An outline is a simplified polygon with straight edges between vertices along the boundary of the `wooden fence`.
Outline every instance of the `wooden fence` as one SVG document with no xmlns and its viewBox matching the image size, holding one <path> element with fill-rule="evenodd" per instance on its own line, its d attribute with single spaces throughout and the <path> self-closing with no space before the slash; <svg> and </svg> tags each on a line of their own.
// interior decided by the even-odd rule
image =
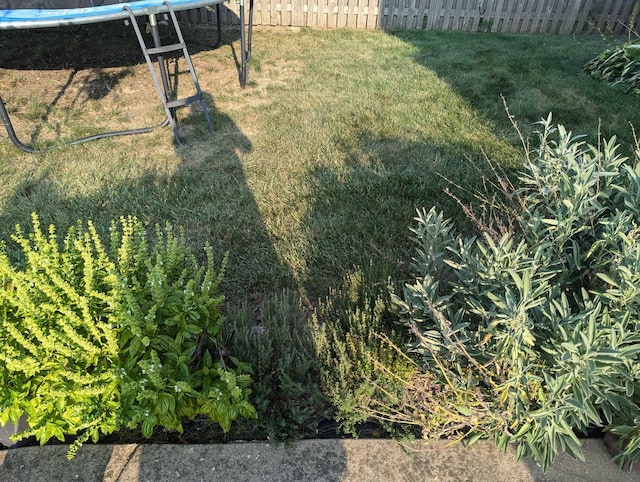
<svg viewBox="0 0 640 482">
<path fill-rule="evenodd" d="M 640 31 L 640 0 L 255 0 L 253 25 L 304 27 L 386 29 L 421 29 L 526 33 L 546 33 L 563 34 L 600 32 L 617 34 L 626 33 L 628 25 Z M 183 13 L 183 19 L 193 23 L 209 23 L 215 21 L 215 11 L 211 9 L 200 9 Z M 226 25 L 238 25 L 239 0 L 232 0 L 221 9 L 221 22 Z M 244 0 L 247 6 L 250 0 Z"/>
</svg>

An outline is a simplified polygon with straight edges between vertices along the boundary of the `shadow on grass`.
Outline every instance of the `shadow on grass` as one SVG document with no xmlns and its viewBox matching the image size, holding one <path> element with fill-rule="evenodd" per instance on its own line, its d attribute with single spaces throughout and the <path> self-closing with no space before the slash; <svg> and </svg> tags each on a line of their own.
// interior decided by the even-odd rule
<svg viewBox="0 0 640 482">
<path fill-rule="evenodd" d="M 415 141 L 402 138 L 389 138 L 381 136 L 364 124 L 357 127 L 357 145 L 343 146 L 344 162 L 340 165 L 318 165 L 310 173 L 309 181 L 313 202 L 306 216 L 305 224 L 309 229 L 306 259 L 312 277 L 308 279 L 305 287 L 312 296 L 323 296 L 339 279 L 360 266 L 373 262 L 382 266 L 396 266 L 398 279 L 407 279 L 411 271 L 411 261 L 416 252 L 410 229 L 413 225 L 417 210 L 428 209 L 434 206 L 448 218 L 455 219 L 456 230 L 464 232 L 474 228 L 456 201 L 447 191 L 451 190 L 464 203 L 473 201 L 472 193 L 482 191 L 482 177 L 487 174 L 487 165 L 477 159 L 478 147 L 472 148 L 463 139 L 456 144 L 443 146 L 427 138 Z M 457 189 L 451 182 L 460 184 L 464 189 Z M 375 281 L 385 283 L 386 279 Z"/>
<path fill-rule="evenodd" d="M 631 128 L 619 132 L 619 126 L 628 125 L 640 126 L 640 96 L 625 93 L 593 78 L 582 71 L 584 64 L 605 50 L 610 44 L 621 41 L 615 38 L 604 40 L 598 35 L 567 36 L 563 35 L 475 33 L 434 31 L 394 31 L 392 35 L 415 47 L 414 59 L 419 64 L 433 71 L 468 102 L 469 106 L 495 126 L 500 134 L 517 144 L 517 139 L 506 114 L 501 97 L 505 98 L 507 105 L 526 135 L 531 135 L 535 129 L 532 125 L 552 112 L 555 121 L 577 134 L 587 134 L 589 142 L 597 142 L 598 127 L 606 139 L 616 134 L 624 142 L 633 143 Z"/>
<path fill-rule="evenodd" d="M 190 244 L 197 251 L 207 243 L 212 244 L 219 260 L 228 252 L 230 256 L 226 288 L 236 295 L 239 286 L 248 287 L 247 295 L 269 292 L 275 279 L 277 286 L 286 286 L 289 273 L 280 264 L 245 177 L 237 152 L 249 152 L 253 146 L 227 115 L 217 111 L 212 101 L 207 100 L 216 132 L 212 134 L 208 132 L 202 112 L 198 109 L 177 123 L 184 144 L 175 148 L 182 161 L 169 174 L 163 165 L 148 167 L 141 174 L 138 166 L 128 166 L 121 159 L 113 161 L 122 167 L 117 178 L 105 178 L 103 174 L 96 172 L 98 186 L 90 196 L 75 195 L 62 187 L 51 172 L 56 170 L 56 158 L 65 159 L 65 149 L 83 150 L 82 146 L 66 147 L 47 155 L 47 160 L 36 166 L 18 186 L 0 214 L 0 225 L 12 226 L 18 223 L 24 226 L 30 226 L 30 212 L 36 212 L 41 216 L 43 224 L 56 224 L 60 236 L 79 219 L 92 219 L 102 236 L 107 233 L 110 219 L 123 215 L 135 215 L 151 228 L 157 223 L 163 224 L 168 221 L 175 226 L 183 226 Z M 171 130 L 165 127 L 157 135 L 171 136 Z M 117 138 L 101 142 L 125 142 Z M 112 168 L 105 165 L 105 173 Z"/>
<path fill-rule="evenodd" d="M 451 214 L 455 209 L 451 199 L 444 192 L 445 181 L 439 182 L 421 173 L 419 165 L 388 167 L 364 167 L 355 160 L 339 170 L 326 166 L 319 166 L 312 171 L 310 184 L 315 194 L 315 201 L 307 215 L 306 225 L 319 228 L 311 230 L 308 241 L 309 251 L 306 256 L 309 271 L 315 275 L 308 280 L 306 288 L 312 296 L 320 296 L 335 284 L 336 280 L 344 276 L 359 264 L 371 260 L 383 264 L 396 264 L 402 271 L 407 270 L 413 249 L 408 228 L 418 208 L 435 205 Z"/>
<path fill-rule="evenodd" d="M 280 261 L 247 181 L 240 155 L 252 151 L 253 145 L 229 117 L 217 110 L 214 101 L 207 96 L 207 102 L 216 133 L 210 134 L 198 103 L 185 115 L 181 113 L 178 128 L 183 144 L 174 146 L 179 162 L 170 168 L 149 159 L 145 170 L 127 163 L 141 162 L 140 156 L 114 160 L 118 167 L 105 165 L 103 174 L 93 160 L 87 159 L 98 186 L 89 194 L 79 194 L 64 187 L 56 171 L 65 158 L 65 149 L 86 149 L 82 146 L 70 147 L 46 155 L 17 186 L 0 213 L 0 226 L 21 225 L 26 232 L 30 231 L 32 211 L 38 213 L 43 226 L 55 224 L 59 239 L 78 220 L 91 220 L 105 243 L 111 220 L 121 215 L 135 215 L 145 224 L 151 236 L 154 225 L 168 223 L 184 228 L 188 244 L 201 259 L 204 255 L 203 245 L 210 244 L 218 261 L 228 254 L 228 264 L 221 290 L 228 300 L 227 323 L 223 341 L 230 355 L 254 366 L 254 397 L 251 401 L 258 410 L 260 420 L 235 423 L 230 434 L 223 434 L 219 427 L 200 418 L 186 423 L 183 437 L 157 429 L 151 441 L 161 443 L 173 442 L 206 443 L 246 438 L 257 439 L 301 438 L 305 429 L 303 424 L 323 402 L 319 389 L 307 313 L 300 305 L 295 293 L 277 298 L 272 293 L 294 285 L 290 271 Z M 140 432 L 125 431 L 105 440 L 111 443 L 143 441 Z M 4 234 L 10 256 L 19 260 L 19 250 L 7 239 L 9 233 Z M 152 144 L 139 137 L 140 143 L 153 156 Z M 93 144 L 86 152 L 97 156 L 100 144 Z M 171 136 L 171 130 L 167 128 L 156 135 Z M 81 159 L 73 158 L 78 168 L 82 169 Z M 100 142 L 125 142 L 118 139 Z M 292 375 L 294 368 L 301 373 Z"/>
</svg>

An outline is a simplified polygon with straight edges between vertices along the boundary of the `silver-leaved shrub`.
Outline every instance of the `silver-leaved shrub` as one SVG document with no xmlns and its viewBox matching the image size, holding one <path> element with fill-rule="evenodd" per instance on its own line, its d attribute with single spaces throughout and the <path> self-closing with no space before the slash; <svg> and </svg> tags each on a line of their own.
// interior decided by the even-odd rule
<svg viewBox="0 0 640 482">
<path fill-rule="evenodd" d="M 560 450 L 583 459 L 579 433 L 598 426 L 619 436 L 622 450 L 617 460 L 632 463 L 640 458 L 640 155 L 622 157 L 615 139 L 588 146 L 561 126 L 552 127 L 551 116 L 541 123 L 540 148 L 528 153 L 524 168 L 505 208 L 502 232 L 471 237 L 456 236 L 452 224 L 434 209 L 419 211 L 414 231 L 417 247 L 414 268 L 417 275 L 395 299 L 403 321 L 413 336 L 412 350 L 418 354 L 425 378 L 422 388 L 411 393 L 416 420 L 419 416 L 425 437 L 457 437 L 471 443 L 479 439 L 494 439 L 501 450 L 514 445 L 518 456 L 530 456 L 546 469 Z"/>
</svg>

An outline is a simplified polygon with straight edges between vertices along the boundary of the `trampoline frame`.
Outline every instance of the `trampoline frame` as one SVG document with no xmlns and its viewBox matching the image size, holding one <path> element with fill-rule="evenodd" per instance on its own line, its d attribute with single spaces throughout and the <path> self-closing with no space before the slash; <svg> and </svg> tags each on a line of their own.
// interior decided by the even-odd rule
<svg viewBox="0 0 640 482">
<path fill-rule="evenodd" d="M 169 10 L 162 0 L 127 0 L 116 3 L 90 7 L 60 8 L 35 8 L 0 10 L 0 29 L 15 29 L 46 28 L 87 24 L 129 19 L 129 14 L 124 7 L 128 7 L 137 16 L 147 16 L 151 14 L 167 13 Z M 186 10 L 223 3 L 225 0 L 174 0 L 171 4 L 174 11 Z"/>
<path fill-rule="evenodd" d="M 48 10 L 36 9 L 0 10 L 6 14 L 0 16 L 0 30 L 11 29 L 47 28 L 105 22 L 115 20 L 134 21 L 137 16 L 148 16 L 155 49 L 162 49 L 155 15 L 168 13 L 174 15 L 173 10 L 184 10 L 215 5 L 216 9 L 216 39 L 211 48 L 217 48 L 221 42 L 220 5 L 226 0 L 176 0 L 172 2 L 167 0 L 140 0 L 96 7 L 75 9 L 52 9 Z M 240 86 L 245 88 L 248 72 L 247 66 L 251 53 L 252 24 L 254 0 L 249 0 L 249 25 L 245 25 L 245 0 L 238 0 L 240 8 L 241 46 L 241 54 L 239 78 Z M 155 127 L 141 128 L 107 132 L 69 141 L 44 149 L 44 151 L 110 137 L 150 133 Z M 20 141 L 16 134 L 2 98 L 0 95 L 0 117 L 11 141 L 18 148 L 30 154 L 43 151 Z M 151 64 L 149 64 L 153 80 L 168 118 L 159 126 L 172 125 L 176 142 L 180 143 L 172 116 L 175 109 L 168 109 L 167 105 L 170 101 L 170 92 L 165 88 L 163 92 L 160 88 Z M 157 55 L 157 62 L 163 86 L 169 86 L 168 74 L 162 55 Z M 197 92 L 202 95 L 185 45 L 184 51 L 189 65 Z M 213 130 L 209 116 L 203 101 L 203 106 L 209 127 Z M 136 24 L 134 25 L 143 52 L 147 58 Z M 177 27 L 179 39 L 183 37 Z"/>
</svg>

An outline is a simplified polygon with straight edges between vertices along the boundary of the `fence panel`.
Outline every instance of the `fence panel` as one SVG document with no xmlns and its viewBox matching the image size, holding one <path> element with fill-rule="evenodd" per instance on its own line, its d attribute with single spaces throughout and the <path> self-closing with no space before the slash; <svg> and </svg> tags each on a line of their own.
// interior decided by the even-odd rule
<svg viewBox="0 0 640 482">
<path fill-rule="evenodd" d="M 629 21 L 629 17 L 635 5 L 636 9 L 638 2 L 624 1 L 626 2 L 608 0 L 597 19 L 597 29 L 600 31 L 610 32 L 619 34 L 624 32 Z"/>
<path fill-rule="evenodd" d="M 305 27 L 373 29 L 421 29 L 523 33 L 546 33 L 561 34 L 601 32 L 619 34 L 626 33 L 630 27 L 640 31 L 640 0 L 255 0 L 254 25 Z M 180 13 L 182 20 L 191 23 L 211 23 L 215 21 L 215 9 L 202 8 Z M 239 0 L 232 0 L 221 9 L 221 20 L 224 25 L 238 25 Z"/>
</svg>

